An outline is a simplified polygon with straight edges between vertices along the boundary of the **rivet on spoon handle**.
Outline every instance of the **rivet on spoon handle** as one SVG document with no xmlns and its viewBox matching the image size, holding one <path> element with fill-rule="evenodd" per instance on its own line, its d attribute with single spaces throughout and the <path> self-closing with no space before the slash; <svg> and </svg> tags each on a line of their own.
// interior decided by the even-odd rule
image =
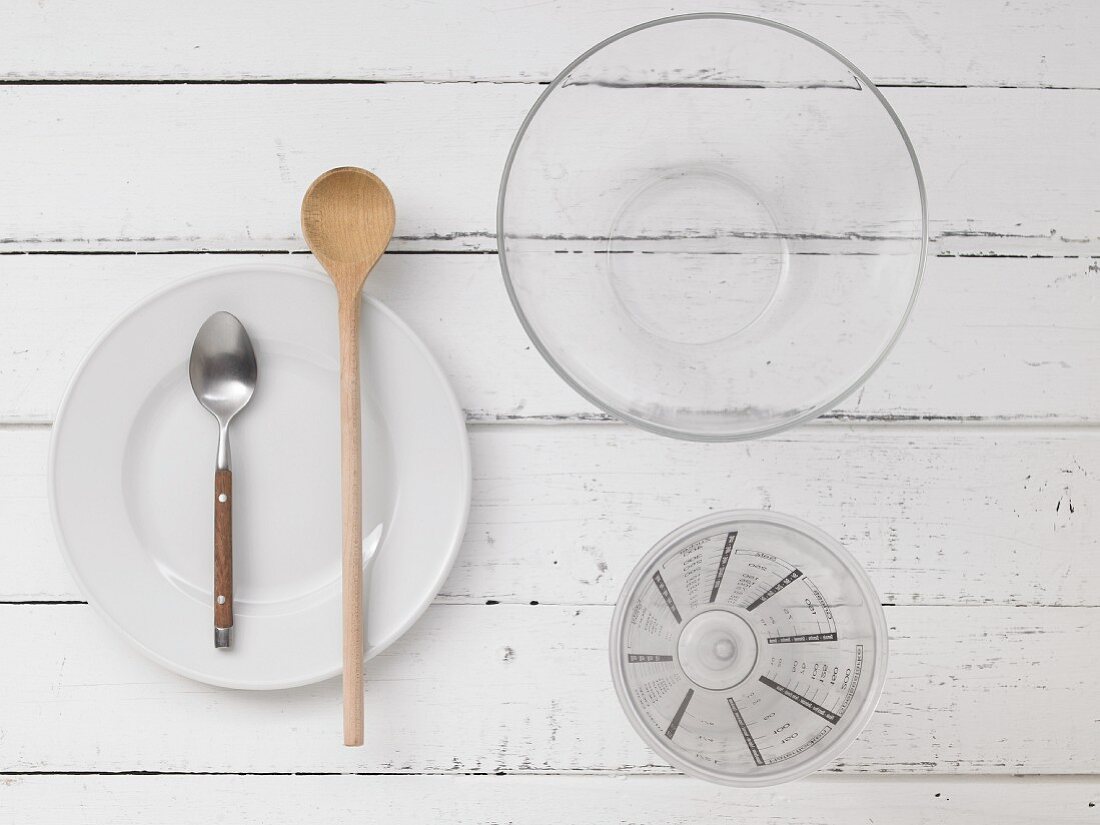
<svg viewBox="0 0 1100 825">
<path fill-rule="evenodd" d="M 360 405 L 359 325 L 362 284 L 383 253 L 392 235 L 395 217 L 392 195 L 382 181 L 370 172 L 356 167 L 340 167 L 321 174 L 310 186 L 303 199 L 301 213 L 303 233 L 310 248 L 331 278 L 337 291 L 340 350 L 342 502 L 343 514 L 343 657 L 344 745 L 353 746 L 363 745 L 363 663 L 364 651 L 362 589 L 363 580 L 361 416 Z"/>
</svg>

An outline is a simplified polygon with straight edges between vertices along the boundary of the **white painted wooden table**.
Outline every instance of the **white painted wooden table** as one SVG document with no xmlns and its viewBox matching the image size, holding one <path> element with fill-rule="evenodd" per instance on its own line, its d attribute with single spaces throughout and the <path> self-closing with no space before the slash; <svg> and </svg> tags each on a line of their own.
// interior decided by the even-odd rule
<svg viewBox="0 0 1100 825">
<path fill-rule="evenodd" d="M 1100 797 L 1100 508 L 1100 6 L 1090 0 L 762 0 L 659 3 L 581 0 L 375 3 L 232 2 L 9 0 L 0 14 L 0 823 L 597 822 L 1098 822 Z M 48 519 L 44 472 L 50 424 L 66 380 L 97 334 L 132 303 L 185 274 L 223 262 L 304 256 L 297 226 L 297 200 L 317 172 L 345 162 L 371 166 L 389 182 L 400 204 L 395 243 L 367 288 L 402 314 L 440 357 L 469 415 L 475 479 L 471 521 L 459 562 L 434 606 L 404 640 L 368 667 L 367 747 L 341 748 L 338 683 L 262 695 L 222 691 L 176 677 L 137 656 L 93 615 L 61 564 Z M 865 388 L 827 418 L 780 437 L 739 446 L 676 444 L 611 423 L 571 392 L 534 353 L 507 303 L 493 248 L 494 195 L 509 141 L 544 83 L 582 49 L 625 26 L 665 14 L 710 8 L 759 14 L 799 27 L 840 49 L 877 80 L 911 132 L 931 195 L 931 256 L 919 305 L 901 344 Z M 867 568 L 886 602 L 893 656 L 882 704 L 863 736 L 828 772 L 777 790 L 732 791 L 676 776 L 638 741 L 616 704 L 606 662 L 606 633 L 616 592 L 639 554 L 668 529 L 713 507 L 771 507 L 801 515 L 842 539 Z"/>
</svg>

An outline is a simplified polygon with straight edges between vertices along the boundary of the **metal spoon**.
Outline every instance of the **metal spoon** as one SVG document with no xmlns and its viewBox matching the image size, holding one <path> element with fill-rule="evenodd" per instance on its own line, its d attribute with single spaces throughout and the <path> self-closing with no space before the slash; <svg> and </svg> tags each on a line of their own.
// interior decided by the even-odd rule
<svg viewBox="0 0 1100 825">
<path fill-rule="evenodd" d="M 218 421 L 219 433 L 215 476 L 214 533 L 214 644 L 217 649 L 230 647 L 233 626 L 232 499 L 232 476 L 230 464 L 229 423 L 247 405 L 254 392 L 257 376 L 257 365 L 254 351 L 246 330 L 236 317 L 226 312 L 217 312 L 206 320 L 196 336 L 190 358 L 189 371 L 191 385 L 198 400 Z"/>
</svg>

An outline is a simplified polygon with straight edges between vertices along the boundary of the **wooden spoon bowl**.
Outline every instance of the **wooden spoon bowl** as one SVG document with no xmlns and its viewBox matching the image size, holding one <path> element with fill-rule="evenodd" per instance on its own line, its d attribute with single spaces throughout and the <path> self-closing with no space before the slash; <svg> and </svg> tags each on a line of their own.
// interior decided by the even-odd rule
<svg viewBox="0 0 1100 825">
<path fill-rule="evenodd" d="M 350 289 L 358 293 L 366 277 L 384 251 L 391 238 L 395 221 L 394 204 L 389 190 L 377 176 L 366 170 L 355 167 L 340 167 L 324 173 L 312 183 L 303 199 L 301 214 L 302 227 L 308 245 L 332 278 L 338 290 Z"/>
</svg>

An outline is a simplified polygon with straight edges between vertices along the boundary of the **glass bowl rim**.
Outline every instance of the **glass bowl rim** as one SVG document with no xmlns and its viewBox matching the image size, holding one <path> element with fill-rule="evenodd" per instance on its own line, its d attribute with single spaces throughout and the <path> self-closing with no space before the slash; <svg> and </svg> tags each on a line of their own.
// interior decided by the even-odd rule
<svg viewBox="0 0 1100 825">
<path fill-rule="evenodd" d="M 496 225 L 498 258 L 509 299 L 526 334 L 541 356 L 564 381 L 585 399 L 610 416 L 654 434 L 701 442 L 735 442 L 776 434 L 818 417 L 839 404 L 865 383 L 889 355 L 906 327 L 913 310 L 922 281 L 927 256 L 928 234 L 927 196 L 922 170 L 911 140 L 896 112 L 872 80 L 841 53 L 822 41 L 791 26 L 757 16 L 723 12 L 699 12 L 662 17 L 626 28 L 592 46 L 568 64 L 542 92 L 523 120 L 507 155 L 498 190 Z M 715 432 L 686 429 L 659 423 L 616 408 L 582 385 L 553 355 L 535 331 L 519 300 L 508 264 L 504 238 L 504 207 L 510 175 L 519 149 L 533 120 L 551 94 L 561 86 L 575 68 L 606 47 L 637 32 L 663 25 L 700 19 L 717 19 L 761 25 L 802 39 L 824 51 L 851 71 L 873 94 L 891 119 L 901 138 L 911 161 L 919 195 L 921 211 L 921 245 L 908 303 L 891 337 L 871 364 L 847 387 L 830 399 L 788 420 L 751 429 Z"/>
</svg>

